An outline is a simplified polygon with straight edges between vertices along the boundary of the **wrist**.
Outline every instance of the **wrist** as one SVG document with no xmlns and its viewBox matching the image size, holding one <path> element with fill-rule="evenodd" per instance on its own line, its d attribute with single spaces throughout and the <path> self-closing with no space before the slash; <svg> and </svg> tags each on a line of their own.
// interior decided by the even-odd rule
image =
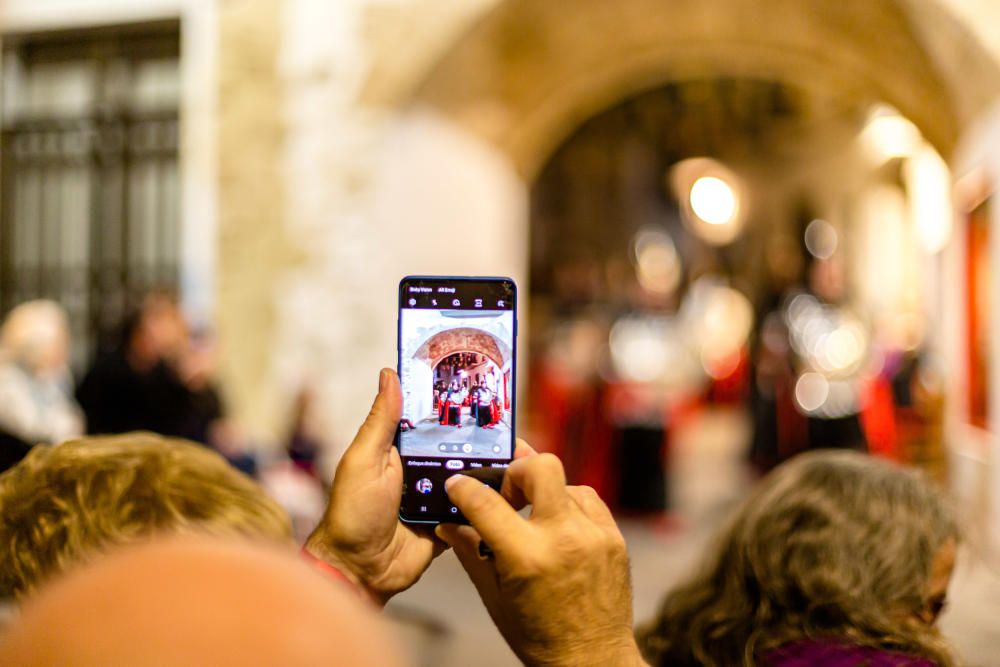
<svg viewBox="0 0 1000 667">
<path fill-rule="evenodd" d="M 380 608 L 384 606 L 388 599 L 377 592 L 367 583 L 361 572 L 350 563 L 349 559 L 345 558 L 334 549 L 329 547 L 330 542 L 326 540 L 316 530 L 307 540 L 301 551 L 305 554 L 339 573 L 345 584 L 352 586 L 360 595 Z"/>
<path fill-rule="evenodd" d="M 587 667 L 591 666 L 636 667 L 648 667 L 648 663 L 644 660 L 630 628 L 628 633 L 616 639 L 581 643 L 554 653 L 550 659 L 529 660 L 525 662 L 533 667 Z"/>
</svg>

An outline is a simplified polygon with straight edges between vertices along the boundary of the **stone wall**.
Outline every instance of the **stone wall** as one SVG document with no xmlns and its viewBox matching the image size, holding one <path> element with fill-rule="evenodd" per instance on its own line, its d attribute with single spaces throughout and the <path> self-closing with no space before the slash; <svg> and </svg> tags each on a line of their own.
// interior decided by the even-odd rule
<svg viewBox="0 0 1000 667">
<path fill-rule="evenodd" d="M 313 388 L 317 401 L 313 426 L 337 453 L 349 440 L 373 398 L 379 367 L 395 365 L 396 282 L 405 274 L 502 274 L 524 279 L 524 187 L 502 155 L 422 108 L 388 107 L 374 101 L 391 91 L 413 85 L 417 72 L 397 71 L 376 74 L 379 50 L 397 50 L 404 39 L 414 68 L 420 75 L 481 3 L 463 3 L 296 0 L 260 3 L 234 0 L 220 3 L 222 54 L 220 61 L 220 181 L 221 193 L 218 319 L 223 348 L 225 386 L 237 418 L 262 442 L 280 438 L 293 397 L 303 387 Z M 481 244 L 453 252 L 450 241 L 475 233 Z"/>
<path fill-rule="evenodd" d="M 219 3 L 219 97 L 217 126 L 219 191 L 216 325 L 222 353 L 222 381 L 226 401 L 253 436 L 273 435 L 285 414 L 281 396 L 270 389 L 274 376 L 270 359 L 274 354 L 281 294 L 275 281 L 300 259 L 286 222 L 286 193 L 290 188 L 282 168 L 287 133 L 281 113 L 286 91 L 278 70 L 283 35 L 274 28 L 283 21 L 281 0 L 235 0 Z"/>
</svg>

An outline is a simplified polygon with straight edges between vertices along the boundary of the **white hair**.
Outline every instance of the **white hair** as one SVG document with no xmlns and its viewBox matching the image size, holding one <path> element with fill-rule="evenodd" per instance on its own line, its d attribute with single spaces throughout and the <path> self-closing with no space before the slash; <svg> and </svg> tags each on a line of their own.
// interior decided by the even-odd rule
<svg viewBox="0 0 1000 667">
<path fill-rule="evenodd" d="M 68 335 L 68 322 L 64 311 L 60 305 L 51 300 L 33 300 L 21 304 L 12 309 L 0 328 L 0 359 L 24 364 L 33 369 L 37 368 L 55 345 L 65 345 Z"/>
</svg>

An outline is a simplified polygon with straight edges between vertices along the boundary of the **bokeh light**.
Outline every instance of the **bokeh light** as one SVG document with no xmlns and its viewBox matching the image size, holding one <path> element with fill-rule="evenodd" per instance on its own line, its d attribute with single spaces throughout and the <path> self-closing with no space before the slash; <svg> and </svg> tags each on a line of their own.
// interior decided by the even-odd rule
<svg viewBox="0 0 1000 667">
<path fill-rule="evenodd" d="M 878 104 L 870 112 L 868 121 L 861 134 L 861 139 L 868 154 L 875 162 L 882 162 L 895 158 L 909 157 L 914 154 L 921 142 L 920 130 L 910 121 L 904 117 L 894 108 L 888 105 Z"/>
<path fill-rule="evenodd" d="M 737 238 L 742 230 L 746 215 L 745 188 L 735 173 L 720 162 L 710 158 L 701 157 L 687 159 L 677 163 L 671 168 L 668 179 L 670 187 L 680 206 L 683 221 L 692 233 L 707 243 L 717 246 L 727 245 Z"/>
<path fill-rule="evenodd" d="M 801 375 L 795 385 L 795 400 L 802 412 L 811 413 L 821 408 L 829 395 L 829 383 L 823 375 L 813 372 L 808 372 Z"/>
<path fill-rule="evenodd" d="M 713 225 L 723 225 L 731 223 L 736 214 L 738 206 L 737 198 L 733 189 L 727 182 L 720 178 L 712 176 L 705 176 L 697 179 L 692 186 L 689 197 L 692 210 L 701 220 Z"/>
<path fill-rule="evenodd" d="M 786 322 L 789 330 L 792 346 L 810 367 L 831 377 L 844 377 L 857 372 L 863 365 L 868 353 L 869 337 L 864 326 L 857 317 L 847 310 L 820 303 L 813 295 L 799 294 L 790 301 L 786 309 Z"/>
<path fill-rule="evenodd" d="M 839 236 L 835 228 L 829 222 L 819 219 L 814 219 L 807 227 L 804 236 L 804 242 L 809 253 L 819 259 L 829 259 L 836 252 L 839 242 Z"/>
<path fill-rule="evenodd" d="M 746 343 L 752 330 L 754 320 L 753 307 L 745 295 L 714 277 L 701 277 L 693 283 L 682 305 L 682 316 L 690 340 L 697 351 L 703 369 L 709 377 L 724 377 L 733 371 L 739 360 L 740 351 Z"/>
<path fill-rule="evenodd" d="M 634 243 L 634 255 L 637 279 L 642 289 L 659 296 L 670 296 L 677 288 L 681 278 L 681 263 L 675 246 L 669 234 L 662 230 L 650 228 L 644 228 L 637 233 Z"/>
<path fill-rule="evenodd" d="M 629 317 L 618 320 L 612 327 L 609 337 L 610 352 L 615 371 L 623 378 L 635 382 L 650 382 L 658 379 L 666 374 L 674 355 L 669 342 L 674 338 L 669 334 L 670 322 L 664 317 Z"/>
</svg>

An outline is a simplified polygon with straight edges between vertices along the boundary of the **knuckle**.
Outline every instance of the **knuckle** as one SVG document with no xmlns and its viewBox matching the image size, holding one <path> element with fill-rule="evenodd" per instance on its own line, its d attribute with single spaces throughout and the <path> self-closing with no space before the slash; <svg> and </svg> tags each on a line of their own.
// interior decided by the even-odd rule
<svg viewBox="0 0 1000 667">
<path fill-rule="evenodd" d="M 623 535 L 617 530 L 610 530 L 587 519 L 580 521 L 569 529 L 569 539 L 579 542 L 580 546 L 589 551 L 611 556 L 617 552 L 625 552 L 626 544 Z"/>
<path fill-rule="evenodd" d="M 623 535 L 617 530 L 607 532 L 607 538 L 610 545 L 613 549 L 623 552 L 625 552 L 627 547 L 626 541 Z"/>
<path fill-rule="evenodd" d="M 560 460 L 554 454 L 546 452 L 546 453 L 539 454 L 536 460 L 536 465 L 548 467 L 562 467 Z"/>
<path fill-rule="evenodd" d="M 569 564 L 575 564 L 580 562 L 594 552 L 594 548 L 593 540 L 578 533 L 571 535 L 564 536 L 560 544 L 560 550 L 564 560 Z"/>
<path fill-rule="evenodd" d="M 593 487 L 585 485 L 582 485 L 573 487 L 581 500 L 585 502 L 601 501 L 599 495 Z"/>
<path fill-rule="evenodd" d="M 544 453 L 534 457 L 534 467 L 549 474 L 563 474 L 563 466 L 558 457 L 550 453 Z"/>
</svg>

